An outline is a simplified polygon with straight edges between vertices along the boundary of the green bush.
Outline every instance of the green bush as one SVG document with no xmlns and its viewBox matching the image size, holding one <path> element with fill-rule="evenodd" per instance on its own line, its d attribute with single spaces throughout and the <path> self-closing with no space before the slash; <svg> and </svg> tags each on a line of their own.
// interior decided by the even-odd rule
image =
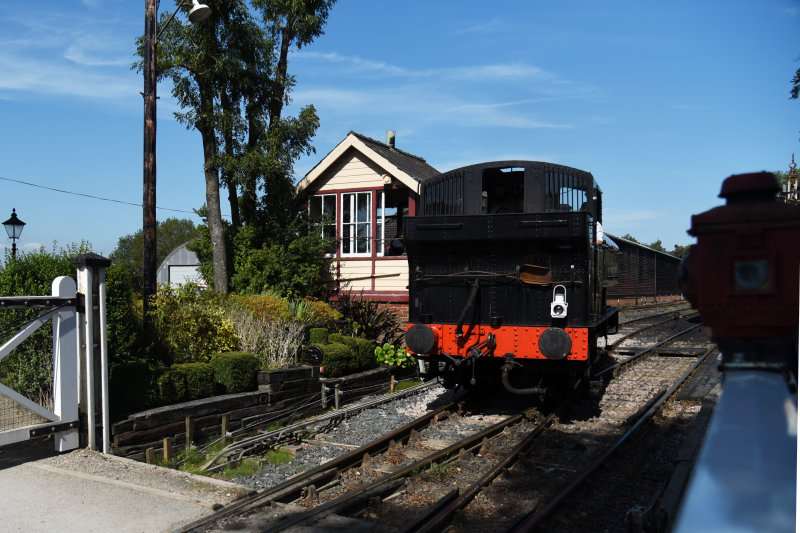
<svg viewBox="0 0 800 533">
<path fill-rule="evenodd" d="M 161 374 L 157 379 L 156 383 L 158 391 L 158 403 L 164 405 L 168 405 L 186 401 L 188 397 L 187 385 L 184 373 L 173 367 L 171 367 Z"/>
<path fill-rule="evenodd" d="M 403 368 L 413 366 L 416 362 L 414 357 L 409 354 L 405 348 L 397 348 L 390 344 L 387 343 L 382 346 L 375 347 L 374 352 L 375 357 L 378 363 Z"/>
<path fill-rule="evenodd" d="M 367 370 L 374 368 L 378 365 L 374 350 L 375 346 L 373 342 L 367 339 L 361 338 L 355 338 L 359 363 L 361 370 Z"/>
<path fill-rule="evenodd" d="M 309 333 L 309 344 L 313 345 L 324 344 L 328 342 L 329 333 L 328 328 L 310 328 Z"/>
<path fill-rule="evenodd" d="M 214 378 L 214 371 L 209 363 L 187 363 L 175 365 L 180 368 L 184 372 L 186 377 L 188 397 L 191 400 L 210 397 L 214 395 L 216 391 L 216 382 Z"/>
<path fill-rule="evenodd" d="M 351 328 L 353 335 L 363 337 L 380 342 L 394 343 L 402 333 L 397 315 L 388 308 L 381 308 L 379 304 L 360 295 L 355 297 L 351 292 L 340 293 L 335 305 L 335 309 L 340 312 Z"/>
<path fill-rule="evenodd" d="M 174 363 L 208 362 L 212 354 L 234 350 L 239 346 L 233 323 L 227 319 L 218 295 L 211 291 L 201 291 L 196 285 L 188 284 L 182 288 L 174 289 L 164 285 L 160 286 L 158 294 L 154 300 L 151 313 L 155 320 L 157 333 L 160 343 L 168 353 L 167 362 Z"/>
<path fill-rule="evenodd" d="M 148 392 L 151 386 L 152 373 L 146 361 L 132 361 L 114 364 L 110 369 L 109 376 L 109 400 L 111 410 L 116 413 L 126 413 L 143 409 L 148 406 Z"/>
<path fill-rule="evenodd" d="M 158 382 L 159 395 L 162 403 L 169 404 L 209 397 L 215 395 L 215 388 L 214 371 L 209 363 L 183 363 L 172 365 L 164 374 L 159 377 Z"/>
<path fill-rule="evenodd" d="M 324 377 L 338 377 L 356 372 L 357 366 L 357 360 L 353 350 L 348 346 L 341 343 L 334 342 L 320 346 L 323 352 L 323 360 L 321 365 L 324 369 Z"/>
<path fill-rule="evenodd" d="M 332 333 L 329 337 L 330 343 L 318 345 L 323 353 L 323 359 L 321 365 L 324 369 L 324 376 L 329 377 L 337 377 L 371 369 L 377 366 L 374 350 L 374 344 L 368 339 L 347 337 Z"/>
<path fill-rule="evenodd" d="M 259 361 L 254 355 L 243 352 L 227 352 L 213 355 L 210 364 L 213 369 L 216 382 L 220 384 L 226 393 L 235 393 L 256 390 L 257 386 L 257 372 L 260 365 Z"/>
<path fill-rule="evenodd" d="M 148 343 L 142 320 L 141 295 L 128 285 L 128 279 L 130 275 L 123 267 L 112 263 L 106 271 L 107 289 L 107 327 L 109 358 L 112 363 L 118 363 L 139 361 L 148 355 Z"/>
<path fill-rule="evenodd" d="M 329 335 L 329 343 L 339 343 L 348 346 L 351 350 L 356 351 L 358 347 L 357 348 L 357 343 L 355 338 L 348 336 L 336 333 Z"/>
</svg>

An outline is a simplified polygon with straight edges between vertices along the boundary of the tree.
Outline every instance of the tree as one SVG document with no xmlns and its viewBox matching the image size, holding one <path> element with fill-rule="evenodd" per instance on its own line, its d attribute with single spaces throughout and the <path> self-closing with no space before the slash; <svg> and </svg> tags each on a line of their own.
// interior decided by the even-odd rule
<svg viewBox="0 0 800 533">
<path fill-rule="evenodd" d="M 113 264 L 122 269 L 127 275 L 128 279 L 127 283 L 130 288 L 140 290 L 143 282 L 142 262 L 143 242 L 142 236 L 143 230 L 139 229 L 134 233 L 119 238 L 116 249 L 109 256 Z M 157 223 L 156 264 L 160 264 L 173 249 L 183 243 L 198 237 L 199 233 L 195 224 L 191 220 L 185 219 L 169 218 L 161 222 Z"/>
<path fill-rule="evenodd" d="M 211 245 L 197 248 L 201 261 L 210 261 L 214 275 L 207 278 L 218 292 L 227 292 L 229 283 L 228 259 L 230 241 L 262 249 L 275 244 L 276 238 L 286 245 L 287 228 L 296 227 L 291 221 L 296 215 L 292 174 L 294 161 L 303 153 L 312 153 L 311 139 L 320 123 L 313 106 L 304 106 L 296 117 L 283 118 L 283 106 L 289 102 L 294 79 L 288 72 L 288 50 L 309 44 L 322 32 L 334 0 L 219 0 L 214 3 L 212 16 L 195 26 L 175 20 L 166 28 L 159 42 L 158 67 L 159 78 L 170 78 L 173 84 L 172 93 L 184 111 L 175 116 L 188 127 L 200 131 L 203 146 L 206 203 L 202 210 L 208 230 L 203 232 Z M 226 187 L 232 216 L 228 232 L 221 218 L 220 183 Z M 244 226 L 249 226 L 245 239 L 235 238 Z"/>
<path fill-rule="evenodd" d="M 666 249 L 664 248 L 661 240 L 659 239 L 658 239 L 650 244 L 646 246 L 648 246 L 653 249 L 662 252 L 666 253 Z"/>
<path fill-rule="evenodd" d="M 800 96 L 800 68 L 798 68 L 792 80 L 792 88 L 790 92 L 790 99 L 798 99 Z"/>
<path fill-rule="evenodd" d="M 673 250 L 669 253 L 674 256 L 680 258 L 684 258 L 688 253 L 691 245 L 681 245 L 675 244 Z"/>
</svg>

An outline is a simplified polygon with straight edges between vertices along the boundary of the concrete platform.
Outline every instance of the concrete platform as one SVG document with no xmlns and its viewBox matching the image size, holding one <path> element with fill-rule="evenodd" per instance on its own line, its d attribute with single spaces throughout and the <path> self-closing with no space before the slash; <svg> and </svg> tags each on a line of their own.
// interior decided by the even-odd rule
<svg viewBox="0 0 800 533">
<path fill-rule="evenodd" d="M 70 469 L 68 465 L 74 460 L 60 461 L 51 441 L 37 441 L 0 448 L 0 530 L 7 532 L 158 532 L 169 531 L 213 512 L 214 507 L 245 494 L 246 489 L 231 483 L 183 474 L 177 479 L 186 489 L 176 488 L 174 472 L 120 458 L 105 456 L 91 452 L 80 453 L 76 460 L 83 462 L 81 469 Z M 159 475 L 170 479 L 171 483 L 158 487 Z"/>
</svg>

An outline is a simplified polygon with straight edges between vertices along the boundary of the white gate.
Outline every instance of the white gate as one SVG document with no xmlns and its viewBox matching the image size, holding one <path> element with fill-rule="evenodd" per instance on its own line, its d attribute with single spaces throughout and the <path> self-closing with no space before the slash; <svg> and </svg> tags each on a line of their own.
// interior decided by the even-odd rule
<svg viewBox="0 0 800 533">
<path fill-rule="evenodd" d="M 77 269 L 78 287 L 73 279 L 65 276 L 56 278 L 52 284 L 52 296 L 0 297 L 0 310 L 7 309 L 40 308 L 45 310 L 37 317 L 25 323 L 18 332 L 0 346 L 0 362 L 27 338 L 49 320 L 53 320 L 53 395 L 52 410 L 28 398 L 0 382 L 0 446 L 23 441 L 37 436 L 53 434 L 57 452 L 79 448 L 81 420 L 85 429 L 88 448 L 97 449 L 95 416 L 97 395 L 102 412 L 102 451 L 109 454 L 110 442 L 110 431 L 108 397 L 108 363 L 106 325 L 106 292 L 105 269 L 111 261 L 98 255 L 90 253 L 69 260 Z M 100 394 L 95 393 L 95 378 L 99 378 Z M 99 355 L 99 368 L 95 368 L 95 355 Z M 96 344 L 95 325 L 100 334 Z"/>
<path fill-rule="evenodd" d="M 4 359 L 21 343 L 49 320 L 53 320 L 53 386 L 54 394 L 52 411 L 0 383 L 0 445 L 23 441 L 33 437 L 48 434 L 54 434 L 56 451 L 64 451 L 77 448 L 79 444 L 78 425 L 78 348 L 76 283 L 72 278 L 64 276 L 55 279 L 52 284 L 52 296 L 0 297 L 0 309 L 46 308 L 44 312 L 28 323 L 0 347 L 0 360 Z"/>
</svg>

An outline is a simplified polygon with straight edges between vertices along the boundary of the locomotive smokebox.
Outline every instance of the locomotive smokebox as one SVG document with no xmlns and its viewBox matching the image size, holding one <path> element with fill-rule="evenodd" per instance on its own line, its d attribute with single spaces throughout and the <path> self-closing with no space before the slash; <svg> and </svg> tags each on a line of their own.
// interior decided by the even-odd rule
<svg viewBox="0 0 800 533">
<path fill-rule="evenodd" d="M 798 276 L 800 272 L 800 206 L 777 202 L 776 194 L 780 189 L 774 174 L 764 172 L 729 176 L 723 183 L 719 196 L 726 199 L 727 204 L 693 216 L 689 234 L 698 238 L 681 268 L 681 284 L 684 294 L 699 312 L 703 322 L 711 331 L 714 339 L 751 339 L 790 338 L 796 336 L 798 315 Z"/>
</svg>

